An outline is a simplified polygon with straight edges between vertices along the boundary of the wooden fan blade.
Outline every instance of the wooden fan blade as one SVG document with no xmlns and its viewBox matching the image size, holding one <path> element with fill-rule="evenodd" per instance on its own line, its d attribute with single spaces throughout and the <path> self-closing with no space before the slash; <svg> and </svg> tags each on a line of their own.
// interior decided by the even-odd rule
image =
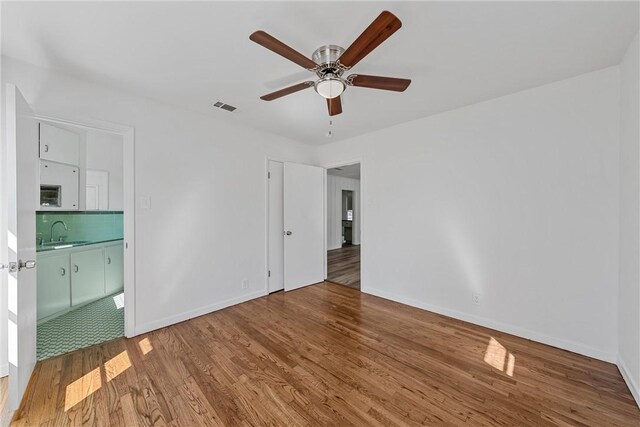
<svg viewBox="0 0 640 427">
<path fill-rule="evenodd" d="M 342 113 L 342 109 L 341 100 L 340 96 L 334 98 L 328 99 L 327 100 L 328 111 L 330 116 L 334 116 Z"/>
<path fill-rule="evenodd" d="M 393 78 L 387 77 L 364 75 L 352 75 L 354 76 L 349 76 L 347 80 L 351 83 L 352 86 L 362 87 L 393 91 L 402 92 L 410 85 L 411 81 L 410 79 Z"/>
<path fill-rule="evenodd" d="M 401 21 L 394 15 L 390 12 L 384 10 L 346 50 L 337 61 L 345 67 L 352 67 L 356 64 L 383 42 L 402 26 Z"/>
<path fill-rule="evenodd" d="M 260 30 L 253 33 L 249 38 L 253 41 L 291 61 L 307 69 L 313 69 L 317 67 L 317 65 L 314 61 L 298 52 L 265 32 Z"/>
<path fill-rule="evenodd" d="M 285 88 L 279 90 L 260 97 L 260 99 L 267 101 L 271 101 L 276 99 L 299 91 L 314 86 L 314 82 L 310 81 L 307 81 Z"/>
</svg>

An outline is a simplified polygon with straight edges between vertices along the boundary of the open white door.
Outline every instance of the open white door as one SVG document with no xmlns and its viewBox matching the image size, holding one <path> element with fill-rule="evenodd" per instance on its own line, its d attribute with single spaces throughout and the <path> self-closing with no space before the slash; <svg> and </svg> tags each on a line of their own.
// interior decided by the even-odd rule
<svg viewBox="0 0 640 427">
<path fill-rule="evenodd" d="M 2 197 L 1 204 L 4 210 L 2 214 L 7 221 L 7 229 L 1 229 L 0 244 L 9 248 L 1 252 L 7 256 L 2 260 L 3 273 L 8 270 L 8 275 L 3 282 L 7 284 L 8 306 L 8 321 L 9 411 L 15 410 L 20 402 L 36 363 L 36 317 L 35 216 L 39 195 L 38 178 L 38 137 L 37 124 L 30 108 L 18 89 L 13 85 L 6 85 L 6 126 L 4 140 L 6 147 L 6 160 L 2 165 Z"/>
<path fill-rule="evenodd" d="M 284 289 L 288 291 L 319 282 L 324 281 L 324 208 L 324 183 L 325 169 L 318 167 L 293 163 L 284 163 L 284 170 Z"/>
</svg>

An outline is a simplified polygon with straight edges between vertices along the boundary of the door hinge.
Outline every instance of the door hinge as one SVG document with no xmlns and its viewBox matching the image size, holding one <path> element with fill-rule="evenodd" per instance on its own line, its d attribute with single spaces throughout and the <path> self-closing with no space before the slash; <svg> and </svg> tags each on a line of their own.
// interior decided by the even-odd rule
<svg viewBox="0 0 640 427">
<path fill-rule="evenodd" d="M 271 277 L 271 272 L 272 271 L 268 270 L 268 277 Z"/>
<path fill-rule="evenodd" d="M 272 178 L 271 177 L 271 175 L 269 171 L 268 173 L 268 179 Z"/>
</svg>

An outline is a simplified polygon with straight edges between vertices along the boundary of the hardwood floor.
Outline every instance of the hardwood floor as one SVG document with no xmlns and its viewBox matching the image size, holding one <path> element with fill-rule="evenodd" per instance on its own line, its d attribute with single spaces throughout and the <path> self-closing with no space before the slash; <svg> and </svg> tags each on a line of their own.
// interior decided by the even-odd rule
<svg viewBox="0 0 640 427">
<path fill-rule="evenodd" d="M 327 280 L 335 283 L 344 285 L 354 289 L 360 289 L 360 245 L 350 245 L 338 249 L 327 251 L 327 271 L 328 275 Z"/>
<path fill-rule="evenodd" d="M 24 400 L 15 417 L 15 425 L 61 426 L 73 424 L 112 425 L 283 425 L 498 425 L 521 426 L 558 425 L 639 426 L 640 412 L 614 365 L 386 300 L 333 284 L 323 283 L 286 293 L 279 292 L 131 339 L 119 339 L 41 362 L 37 365 Z"/>
<path fill-rule="evenodd" d="M 9 419 L 10 415 L 8 412 L 8 377 L 6 376 L 1 378 L 0 379 L 0 426 L 5 426 L 9 424 Z"/>
</svg>

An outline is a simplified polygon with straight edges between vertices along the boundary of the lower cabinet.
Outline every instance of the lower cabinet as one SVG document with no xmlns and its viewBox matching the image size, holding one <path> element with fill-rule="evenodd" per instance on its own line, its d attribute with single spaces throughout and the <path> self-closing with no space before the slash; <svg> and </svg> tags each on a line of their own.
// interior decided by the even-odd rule
<svg viewBox="0 0 640 427">
<path fill-rule="evenodd" d="M 78 306 L 123 290 L 124 284 L 124 253 L 122 240 L 117 242 L 101 243 L 73 248 L 42 252 L 37 254 L 37 321 L 54 317 Z"/>
<path fill-rule="evenodd" d="M 104 253 L 105 261 L 104 259 L 105 271 L 105 291 L 107 295 L 123 290 L 124 284 L 124 271 L 123 266 L 124 256 L 123 243 L 121 242 L 114 245 L 105 246 Z"/>
<path fill-rule="evenodd" d="M 70 272 L 69 265 L 70 259 L 68 254 L 48 256 L 39 258 L 37 264 L 38 271 L 37 278 L 37 315 L 38 319 L 50 316 L 58 312 L 68 309 L 70 306 Z"/>
<path fill-rule="evenodd" d="M 104 261 L 103 248 L 87 250 L 81 252 L 71 253 L 71 305 L 78 305 L 87 302 L 105 295 L 104 282 L 105 277 L 104 273 L 105 269 Z"/>
</svg>

